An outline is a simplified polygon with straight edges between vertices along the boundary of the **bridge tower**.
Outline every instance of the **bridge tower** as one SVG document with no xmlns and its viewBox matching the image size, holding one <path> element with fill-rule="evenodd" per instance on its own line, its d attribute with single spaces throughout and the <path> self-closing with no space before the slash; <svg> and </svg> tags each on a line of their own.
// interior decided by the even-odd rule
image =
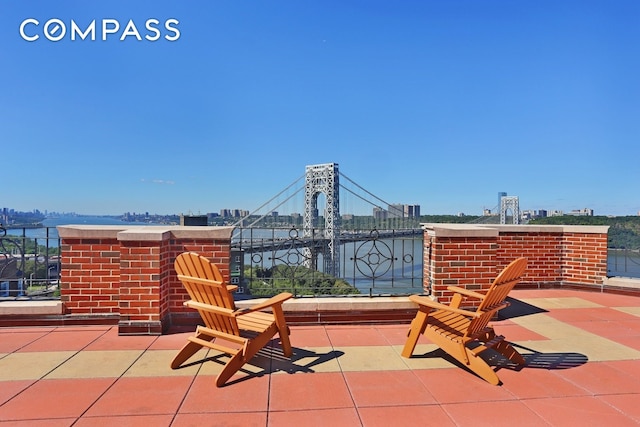
<svg viewBox="0 0 640 427">
<path fill-rule="evenodd" d="M 513 216 L 513 224 L 520 224 L 519 200 L 518 196 L 502 196 L 500 199 L 500 224 L 506 224 L 507 214 L 508 210 L 511 209 Z"/>
<path fill-rule="evenodd" d="M 320 247 L 310 247 L 305 249 L 305 258 L 307 262 L 307 267 L 317 269 L 317 256 L 320 251 L 323 257 L 324 273 L 337 277 L 340 272 L 340 238 L 339 185 L 339 172 L 337 163 L 327 163 L 329 164 L 306 165 L 305 182 L 305 199 L 303 225 L 303 237 L 323 239 L 325 243 Z M 324 228 L 317 224 L 319 216 L 318 211 L 318 197 L 322 192 L 326 199 L 326 206 L 323 214 L 324 220 Z M 316 231 L 322 233 L 317 236 Z"/>
</svg>

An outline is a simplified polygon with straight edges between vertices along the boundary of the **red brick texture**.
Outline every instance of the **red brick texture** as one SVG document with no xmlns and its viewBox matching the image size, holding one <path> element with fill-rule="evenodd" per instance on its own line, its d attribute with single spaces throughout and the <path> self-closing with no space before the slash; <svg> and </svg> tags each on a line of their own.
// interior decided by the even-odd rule
<svg viewBox="0 0 640 427">
<path fill-rule="evenodd" d="M 170 327 L 173 315 L 186 312 L 183 302 L 188 298 L 173 269 L 173 263 L 177 255 L 185 251 L 195 251 L 207 257 L 220 266 L 224 276 L 229 279 L 229 271 L 231 227 L 192 227 L 168 228 L 150 227 L 131 230 L 114 227 L 98 227 L 91 229 L 84 227 L 60 226 L 62 267 L 61 276 L 61 297 L 66 315 L 73 316 L 111 317 L 118 320 L 120 334 L 161 334 Z"/>
<path fill-rule="evenodd" d="M 426 224 L 424 238 L 424 291 L 443 303 L 449 303 L 452 295 L 447 286 L 457 286 L 475 290 L 486 289 L 495 277 L 509 262 L 518 257 L 527 257 L 528 267 L 519 287 L 541 287 L 602 285 L 607 273 L 607 227 L 597 226 L 548 226 L 538 227 L 522 225 L 467 226 L 440 224 Z M 470 301 L 467 306 L 474 306 Z"/>
</svg>

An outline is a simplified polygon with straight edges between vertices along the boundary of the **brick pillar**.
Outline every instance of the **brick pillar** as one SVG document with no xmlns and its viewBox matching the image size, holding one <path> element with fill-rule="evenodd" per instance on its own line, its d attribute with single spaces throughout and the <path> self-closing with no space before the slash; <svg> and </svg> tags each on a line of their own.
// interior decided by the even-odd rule
<svg viewBox="0 0 640 427">
<path fill-rule="evenodd" d="M 119 315 L 119 284 L 120 280 L 119 263 L 120 252 L 117 234 L 121 229 L 112 227 L 104 227 L 99 230 L 92 230 L 86 226 L 77 226 L 76 228 L 64 227 L 58 228 L 61 239 L 61 262 L 62 266 L 60 278 L 61 299 L 65 313 L 80 316 L 88 316 L 106 320 L 110 318 L 117 319 Z"/>
<path fill-rule="evenodd" d="M 84 316 L 104 319 L 109 322 L 117 322 L 120 334 L 160 334 L 167 330 L 175 320 L 185 316 L 187 312 L 182 303 L 188 298 L 173 269 L 173 262 L 178 254 L 185 251 L 195 251 L 209 258 L 220 266 L 224 276 L 229 279 L 229 268 L 232 227 L 158 226 L 123 227 L 119 226 L 81 226 L 72 225 L 57 227 L 62 243 L 61 298 L 66 316 Z M 188 314 L 193 315 L 193 309 Z"/>
<path fill-rule="evenodd" d="M 168 306 L 166 302 L 168 293 L 168 270 L 168 263 L 162 263 L 163 257 L 168 257 L 168 243 L 171 236 L 169 231 L 151 231 L 140 229 L 120 232 L 117 237 L 120 242 L 120 265 L 119 334 L 126 335 L 160 335 L 168 325 Z"/>
<path fill-rule="evenodd" d="M 425 228 L 425 246 L 424 279 L 429 288 L 424 290 L 435 297 L 437 301 L 447 305 L 450 301 L 453 293 L 446 288 L 449 286 L 456 286 L 468 289 L 481 291 L 487 290 L 496 274 L 496 250 L 497 230 L 469 227 L 455 227 L 452 223 L 443 227 L 435 225 Z M 477 306 L 477 302 L 471 300 L 462 304 L 469 308 Z"/>
<path fill-rule="evenodd" d="M 575 226 L 568 227 L 563 237 L 564 256 L 563 269 L 563 281 L 566 283 L 573 283 L 597 285 L 603 285 L 604 280 L 607 276 L 608 238 L 608 226 L 597 226 L 588 227 Z"/>
</svg>

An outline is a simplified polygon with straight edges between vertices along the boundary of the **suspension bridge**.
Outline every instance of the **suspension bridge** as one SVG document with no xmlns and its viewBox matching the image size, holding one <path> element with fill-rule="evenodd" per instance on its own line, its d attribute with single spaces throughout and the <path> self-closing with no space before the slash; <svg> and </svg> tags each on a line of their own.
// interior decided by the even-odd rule
<svg viewBox="0 0 640 427">
<path fill-rule="evenodd" d="M 234 226 L 241 228 L 257 227 L 296 195 L 304 194 L 301 235 L 296 228 L 294 235 L 261 239 L 259 244 L 253 244 L 255 238 L 244 241 L 240 238 L 235 241 L 234 249 L 242 248 L 244 252 L 270 251 L 299 249 L 303 251 L 302 257 L 306 267 L 317 269 L 318 260 L 322 259 L 324 272 L 333 275 L 340 271 L 340 245 L 346 242 L 350 242 L 384 238 L 401 235 L 416 235 L 422 232 L 418 225 L 419 207 L 413 205 L 413 209 L 404 209 L 404 205 L 392 204 L 375 195 L 339 171 L 338 163 L 306 165 L 305 174 L 297 179 L 254 211 L 244 216 Z M 367 232 L 356 231 L 352 228 L 346 230 L 341 228 L 343 223 L 340 210 L 340 190 L 345 191 L 361 201 L 372 210 L 372 216 L 378 218 L 377 225 Z M 325 205 L 321 216 L 318 204 L 319 195 L 324 195 Z M 292 191 L 296 186 L 300 186 L 287 196 L 283 197 L 285 193 Z M 345 180 L 350 186 L 345 185 L 340 182 Z"/>
</svg>

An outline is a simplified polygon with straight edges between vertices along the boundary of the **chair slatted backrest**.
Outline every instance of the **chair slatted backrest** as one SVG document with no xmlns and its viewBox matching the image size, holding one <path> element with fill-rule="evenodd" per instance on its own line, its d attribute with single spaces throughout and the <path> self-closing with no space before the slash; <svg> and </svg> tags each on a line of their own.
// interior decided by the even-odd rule
<svg viewBox="0 0 640 427">
<path fill-rule="evenodd" d="M 527 262 L 526 258 L 518 258 L 510 263 L 494 280 L 477 310 L 483 314 L 472 321 L 465 336 L 471 336 L 483 330 L 488 324 L 495 314 L 503 304 L 508 295 L 516 284 L 519 282 L 527 267 Z"/>
<path fill-rule="evenodd" d="M 176 258 L 174 266 L 179 278 L 193 301 L 230 310 L 235 310 L 235 304 L 232 295 L 229 291 L 221 273 L 215 264 L 211 263 L 208 259 L 194 252 L 185 252 Z M 209 328 L 234 335 L 240 335 L 236 319 L 232 316 L 214 313 L 204 310 L 198 310 L 205 324 Z"/>
</svg>

